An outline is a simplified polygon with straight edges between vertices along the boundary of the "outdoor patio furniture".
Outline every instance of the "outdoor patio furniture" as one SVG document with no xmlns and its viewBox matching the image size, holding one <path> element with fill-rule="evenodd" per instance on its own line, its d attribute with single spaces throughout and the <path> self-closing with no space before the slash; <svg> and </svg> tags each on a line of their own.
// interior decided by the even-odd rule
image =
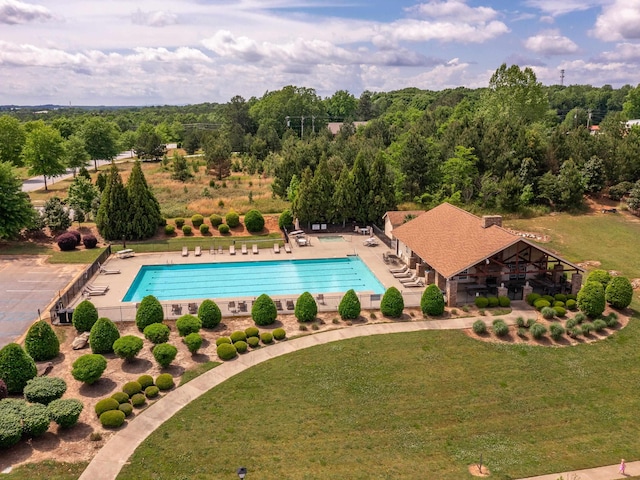
<svg viewBox="0 0 640 480">
<path fill-rule="evenodd" d="M 418 279 L 417 275 L 414 272 L 410 277 L 406 278 L 402 278 L 398 280 L 403 284 L 412 283 L 417 281 Z"/>
<path fill-rule="evenodd" d="M 243 243 L 241 247 L 241 251 L 243 255 L 247 255 L 248 254 L 247 245 Z"/>
<path fill-rule="evenodd" d="M 120 270 L 110 269 L 108 269 L 103 266 L 99 263 L 98 264 L 100 273 L 107 275 L 108 274 L 120 274 L 121 272 Z"/>
<path fill-rule="evenodd" d="M 291 300 L 286 300 L 286 304 L 287 310 L 289 310 L 293 311 L 295 308 L 294 302 Z"/>
<path fill-rule="evenodd" d="M 378 240 L 374 238 L 376 237 L 371 237 L 366 240 L 363 243 L 364 246 L 368 246 L 371 247 L 379 245 Z"/>
<path fill-rule="evenodd" d="M 236 313 L 238 312 L 235 301 L 231 301 L 229 302 L 228 303 L 228 310 L 232 313 Z"/>
<path fill-rule="evenodd" d="M 282 311 L 283 309 L 282 303 L 281 300 L 275 300 L 274 302 L 278 311 Z"/>
<path fill-rule="evenodd" d="M 131 249 L 124 249 L 117 252 L 116 251 L 116 256 L 119 258 L 128 258 L 134 256 L 134 251 Z"/>
<path fill-rule="evenodd" d="M 188 308 L 189 314 L 195 315 L 196 313 L 197 315 L 198 308 L 198 304 L 196 303 L 190 303 L 188 304 Z"/>
<path fill-rule="evenodd" d="M 316 299 L 319 304 L 325 305 L 325 301 L 324 296 L 323 294 L 318 294 L 316 298 Z"/>
<path fill-rule="evenodd" d="M 223 254 L 224 252 L 223 247 L 221 246 L 219 246 L 218 250 L 218 254 Z M 235 249 L 234 252 L 235 254 Z"/>
<path fill-rule="evenodd" d="M 278 242 L 274 243 L 273 250 L 274 253 L 279 254 L 280 252 L 280 247 Z"/>
<path fill-rule="evenodd" d="M 285 243 L 284 246 L 284 248 L 285 252 L 289 254 L 292 253 L 291 247 L 289 243 Z"/>
<path fill-rule="evenodd" d="M 403 273 L 397 273 L 393 274 L 394 277 L 398 279 L 409 278 L 411 277 L 412 273 L 411 269 L 407 268 Z"/>
<path fill-rule="evenodd" d="M 178 304 L 172 304 L 172 314 L 175 315 L 181 315 L 182 311 L 182 305 Z"/>
<path fill-rule="evenodd" d="M 238 303 L 238 307 L 240 312 L 247 312 L 247 305 L 246 301 L 239 301 Z"/>
<path fill-rule="evenodd" d="M 209 252 L 210 250 L 210 255 L 214 255 L 215 253 L 215 247 L 213 246 L 211 246 Z"/>
<path fill-rule="evenodd" d="M 201 246 L 196 246 L 194 252 L 195 256 L 201 256 L 202 253 Z"/>
<path fill-rule="evenodd" d="M 403 283 L 403 286 L 406 287 L 420 287 L 424 286 L 424 283 L 422 279 L 421 278 L 417 278 L 416 281 L 412 282 Z"/>
<path fill-rule="evenodd" d="M 188 255 L 188 248 L 187 246 L 183 246 L 182 249 L 181 254 L 183 257 L 187 257 Z"/>
<path fill-rule="evenodd" d="M 259 253 L 259 249 L 257 244 L 253 244 L 252 247 L 252 252 L 253 254 L 257 254 Z"/>
<path fill-rule="evenodd" d="M 404 265 L 402 268 L 394 269 L 389 269 L 389 272 L 393 274 L 403 274 L 409 271 L 409 269 L 408 265 Z"/>
<path fill-rule="evenodd" d="M 235 249 L 235 245 L 230 245 L 229 250 L 229 254 L 231 255 L 235 255 L 236 253 Z"/>
</svg>

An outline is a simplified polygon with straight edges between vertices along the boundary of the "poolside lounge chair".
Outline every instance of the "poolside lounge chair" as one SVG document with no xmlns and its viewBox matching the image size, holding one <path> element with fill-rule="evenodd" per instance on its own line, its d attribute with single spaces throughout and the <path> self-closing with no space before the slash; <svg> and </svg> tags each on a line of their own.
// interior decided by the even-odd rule
<svg viewBox="0 0 640 480">
<path fill-rule="evenodd" d="M 363 243 L 364 246 L 368 246 L 370 247 L 380 245 L 375 237 L 371 237 L 366 240 Z"/>
<path fill-rule="evenodd" d="M 389 269 L 389 272 L 393 274 L 397 274 L 406 273 L 409 269 L 408 265 L 405 265 L 401 268 L 393 269 Z"/>
<path fill-rule="evenodd" d="M 274 300 L 274 302 L 278 311 L 284 310 L 283 309 L 283 308 L 281 300 Z"/>
<path fill-rule="evenodd" d="M 259 252 L 258 246 L 257 244 L 253 244 L 252 247 L 252 253 L 254 254 L 258 254 Z"/>
<path fill-rule="evenodd" d="M 178 304 L 172 304 L 172 314 L 175 315 L 181 315 L 182 311 L 182 305 Z"/>
<path fill-rule="evenodd" d="M 214 255 L 215 253 L 215 248 L 214 246 L 210 246 L 210 255 Z"/>
<path fill-rule="evenodd" d="M 224 252 L 223 247 L 221 246 L 219 246 L 218 250 L 218 254 L 223 254 Z M 234 248 L 234 252 L 235 254 L 235 250 Z"/>
<path fill-rule="evenodd" d="M 286 304 L 287 310 L 291 310 L 291 311 L 295 310 L 295 305 L 293 301 L 291 300 L 286 300 Z"/>
<path fill-rule="evenodd" d="M 285 243 L 284 245 L 284 249 L 286 253 L 292 253 L 290 244 L 289 243 Z"/>
<path fill-rule="evenodd" d="M 246 244 L 242 244 L 241 249 L 242 254 L 244 255 L 248 254 L 248 252 Z"/>
<path fill-rule="evenodd" d="M 98 263 L 100 273 L 107 275 L 108 274 L 120 274 L 121 272 L 120 270 L 110 269 L 108 269 Z"/>
<path fill-rule="evenodd" d="M 394 273 L 393 276 L 398 279 L 403 279 L 410 278 L 412 275 L 413 274 L 411 270 L 407 268 L 407 270 L 403 273 Z"/>
<path fill-rule="evenodd" d="M 196 303 L 190 303 L 189 302 L 188 307 L 189 314 L 195 315 L 198 311 L 198 304 Z"/>
<path fill-rule="evenodd" d="M 274 253 L 279 254 L 280 252 L 280 247 L 278 242 L 274 243 L 273 250 Z"/>
<path fill-rule="evenodd" d="M 201 256 L 202 253 L 201 246 L 196 246 L 194 252 L 195 256 Z"/>
<path fill-rule="evenodd" d="M 105 295 L 109 288 L 108 286 L 100 286 L 92 285 L 94 286 L 86 285 L 82 291 L 84 295 L 90 296 L 94 296 Z"/>
<path fill-rule="evenodd" d="M 181 255 L 184 257 L 188 256 L 188 247 L 183 245 Z"/>
<path fill-rule="evenodd" d="M 411 282 L 403 283 L 403 286 L 406 287 L 423 287 L 424 285 L 424 283 L 421 278 L 417 278 L 415 282 Z"/>
<path fill-rule="evenodd" d="M 236 253 L 235 249 L 235 245 L 230 245 L 229 250 L 229 254 L 231 255 L 235 255 Z"/>
<path fill-rule="evenodd" d="M 399 281 L 403 284 L 412 283 L 417 281 L 418 279 L 417 275 L 414 273 L 408 278 L 400 278 Z"/>
<path fill-rule="evenodd" d="M 322 294 L 318 294 L 316 298 L 316 299 L 319 304 L 325 305 L 324 295 Z"/>
<path fill-rule="evenodd" d="M 228 310 L 232 313 L 237 313 L 238 311 L 235 301 L 230 301 L 228 304 Z"/>
</svg>

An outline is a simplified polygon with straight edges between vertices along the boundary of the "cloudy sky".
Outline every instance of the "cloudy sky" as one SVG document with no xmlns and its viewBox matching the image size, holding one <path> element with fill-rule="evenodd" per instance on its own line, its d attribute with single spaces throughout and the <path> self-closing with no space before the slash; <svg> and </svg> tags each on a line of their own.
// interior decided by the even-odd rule
<svg viewBox="0 0 640 480">
<path fill-rule="evenodd" d="M 431 0 L 420 2 L 405 0 L 0 0 L 0 104 L 145 105 L 226 102 L 236 94 L 248 98 L 289 85 L 313 88 L 324 98 L 343 88 L 358 96 L 363 90 L 388 91 L 411 86 L 435 90 L 465 86 L 473 88 L 486 86 L 492 73 L 503 63 L 533 67 L 543 84 L 560 84 L 560 69 L 565 69 L 564 84 L 620 85 L 640 83 L 640 0 Z"/>
</svg>

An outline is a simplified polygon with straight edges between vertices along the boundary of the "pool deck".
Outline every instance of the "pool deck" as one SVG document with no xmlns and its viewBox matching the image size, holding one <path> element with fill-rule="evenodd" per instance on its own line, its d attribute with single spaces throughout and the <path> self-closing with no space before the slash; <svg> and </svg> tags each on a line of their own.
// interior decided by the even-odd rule
<svg viewBox="0 0 640 480">
<path fill-rule="evenodd" d="M 132 256 L 120 259 L 116 253 L 102 266 L 109 271 L 119 271 L 119 274 L 98 273 L 89 281 L 88 286 L 106 286 L 109 290 L 103 295 L 94 295 L 87 297 L 98 309 L 100 314 L 116 320 L 132 320 L 135 316 L 136 303 L 122 301 L 142 265 L 185 264 L 280 260 L 294 260 L 328 258 L 339 258 L 356 254 L 370 269 L 386 289 L 393 286 L 402 291 L 407 306 L 417 306 L 424 288 L 404 287 L 389 271 L 390 266 L 383 262 L 383 253 L 390 251 L 382 241 L 376 246 L 366 246 L 362 243 L 369 237 L 358 235 L 344 234 L 344 241 L 321 242 L 316 235 L 306 235 L 310 245 L 300 246 L 292 240 L 291 245 L 292 252 L 287 254 L 281 246 L 279 254 L 273 251 L 272 244 L 267 248 L 260 248 L 258 254 L 252 253 L 252 242 L 247 242 L 248 254 L 242 254 L 240 246 L 244 243 L 240 240 L 236 242 L 236 254 L 231 256 L 226 248 L 222 254 L 203 249 L 201 256 L 196 256 L 193 250 L 189 250 L 188 256 L 184 257 L 180 251 L 157 253 L 136 253 Z M 188 304 L 193 303 L 199 304 L 202 299 L 183 299 L 174 301 L 161 301 L 165 309 L 167 318 L 176 318 L 181 315 L 173 312 L 172 305 L 181 305 L 181 314 L 188 313 Z M 224 316 L 240 315 L 248 313 L 232 311 L 228 305 L 230 300 L 251 302 L 255 297 L 243 297 L 241 293 L 235 298 L 212 298 L 220 307 Z M 319 310 L 335 311 L 344 292 L 324 294 L 324 299 L 318 302 Z M 361 299 L 363 309 L 370 308 L 378 308 L 380 296 L 362 294 Z M 273 296 L 274 300 L 295 300 L 297 295 Z M 83 300 L 83 296 L 78 296 L 71 307 Z M 311 292 L 315 296 L 318 292 Z"/>
</svg>

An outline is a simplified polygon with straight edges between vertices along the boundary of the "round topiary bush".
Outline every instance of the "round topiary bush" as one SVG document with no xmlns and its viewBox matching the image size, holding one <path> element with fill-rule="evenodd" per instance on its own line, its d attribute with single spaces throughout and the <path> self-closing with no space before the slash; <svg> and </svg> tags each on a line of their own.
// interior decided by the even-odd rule
<svg viewBox="0 0 640 480">
<path fill-rule="evenodd" d="M 445 304 L 443 295 L 439 287 L 434 284 L 430 284 L 423 293 L 420 304 L 422 312 L 425 315 L 438 316 L 444 314 Z"/>
<path fill-rule="evenodd" d="M 38 403 L 33 404 L 28 404 L 24 410 L 24 416 L 22 420 L 23 424 L 23 436 L 27 438 L 34 438 L 42 435 L 48 430 L 51 420 L 46 406 Z"/>
<path fill-rule="evenodd" d="M 552 307 L 543 307 L 541 311 L 542 316 L 546 319 L 550 319 L 554 318 L 556 312 L 555 311 Z"/>
<path fill-rule="evenodd" d="M 177 354 L 177 348 L 174 346 L 167 343 L 163 343 L 155 346 L 152 351 L 154 357 L 160 366 L 164 368 L 168 367 L 175 358 Z"/>
<path fill-rule="evenodd" d="M 485 334 L 487 330 L 487 328 L 486 324 L 483 320 L 479 319 L 473 323 L 472 328 L 474 332 L 475 333 L 479 335 Z"/>
<path fill-rule="evenodd" d="M 105 317 L 99 318 L 91 329 L 89 338 L 89 342 L 92 352 L 96 354 L 113 353 L 113 343 L 120 338 L 120 334 L 116 325 L 109 319 Z"/>
<path fill-rule="evenodd" d="M 550 302 L 542 298 L 540 298 L 534 302 L 534 307 L 539 311 L 540 311 L 545 308 L 550 307 Z"/>
<path fill-rule="evenodd" d="M 84 332 L 89 332 L 98 319 L 98 313 L 96 307 L 88 300 L 82 300 L 75 308 L 72 317 L 72 324 L 79 333 Z"/>
<path fill-rule="evenodd" d="M 269 344 L 273 342 L 273 334 L 269 332 L 262 332 L 260 336 L 260 340 L 265 344 Z"/>
<path fill-rule="evenodd" d="M 146 389 L 147 387 L 152 386 L 154 385 L 154 381 L 152 376 L 147 374 L 145 374 L 138 377 L 137 381 L 140 385 L 142 390 Z"/>
<path fill-rule="evenodd" d="M 21 413 L 5 407 L 4 404 L 7 400 L 0 402 L 0 448 L 8 448 L 18 443 L 22 437 L 23 433 L 22 421 L 22 417 Z"/>
<path fill-rule="evenodd" d="M 123 385 L 122 391 L 128 395 L 130 397 L 142 391 L 142 385 L 137 381 L 129 381 Z"/>
<path fill-rule="evenodd" d="M 404 309 L 404 300 L 402 294 L 397 288 L 392 286 L 385 291 L 380 304 L 380 311 L 385 317 L 397 318 L 401 317 Z"/>
<path fill-rule="evenodd" d="M 193 315 L 186 314 L 179 317 L 176 321 L 176 327 L 180 336 L 185 336 L 191 333 L 198 333 L 202 325 L 202 324 L 199 318 Z"/>
<path fill-rule="evenodd" d="M 487 308 L 489 304 L 489 300 L 485 297 L 477 296 L 474 301 L 475 305 L 480 309 L 482 309 Z"/>
<path fill-rule="evenodd" d="M 231 344 L 232 342 L 230 338 L 228 337 L 221 337 L 217 339 L 216 340 L 216 346 L 220 346 L 222 344 Z"/>
<path fill-rule="evenodd" d="M 256 327 L 249 327 L 244 330 L 244 331 L 247 338 L 252 337 L 259 337 L 259 329 Z"/>
<path fill-rule="evenodd" d="M 216 214 L 212 214 L 209 218 L 210 222 L 213 227 L 218 227 L 221 223 L 222 225 L 222 218 L 220 215 Z"/>
<path fill-rule="evenodd" d="M 487 297 L 488 303 L 488 307 L 490 308 L 494 308 L 498 306 L 499 305 L 499 301 L 497 297 L 491 296 L 492 297 Z"/>
<path fill-rule="evenodd" d="M 152 295 L 148 295 L 142 299 L 136 313 L 136 324 L 139 330 L 143 332 L 147 326 L 156 323 L 162 323 L 164 319 L 164 311 L 161 304 L 156 297 Z"/>
<path fill-rule="evenodd" d="M 225 221 L 228 226 L 228 227 L 233 228 L 239 226 L 240 222 L 240 219 L 239 214 L 234 211 L 231 211 L 227 213 L 225 217 Z"/>
<path fill-rule="evenodd" d="M 532 306 L 534 305 L 535 301 L 541 298 L 541 295 L 537 293 L 531 293 L 527 295 L 525 299 L 528 304 Z"/>
<path fill-rule="evenodd" d="M 235 347 L 237 352 L 240 353 L 245 353 L 248 349 L 248 344 L 244 341 L 238 341 L 233 344 Z"/>
<path fill-rule="evenodd" d="M 92 249 L 96 247 L 98 242 L 97 238 L 92 234 L 86 234 L 82 239 L 83 244 L 86 249 Z"/>
<path fill-rule="evenodd" d="M 499 306 L 503 308 L 507 308 L 511 306 L 510 305 L 511 301 L 509 297 L 505 296 L 499 296 L 498 298 L 498 302 Z"/>
<path fill-rule="evenodd" d="M 612 279 L 611 275 L 605 270 L 599 269 L 595 269 L 589 273 L 585 281 L 585 284 L 592 282 L 597 282 L 601 284 L 605 289 Z"/>
<path fill-rule="evenodd" d="M 246 341 L 247 337 L 246 333 L 243 331 L 235 331 L 231 333 L 230 338 L 230 339 L 232 343 L 236 343 L 238 341 Z"/>
<path fill-rule="evenodd" d="M 265 222 L 263 215 L 256 209 L 252 209 L 245 214 L 244 221 L 245 226 L 247 230 L 251 233 L 257 233 L 261 232 L 264 228 Z"/>
<path fill-rule="evenodd" d="M 565 332 L 565 330 L 563 326 L 559 323 L 555 322 L 550 325 L 549 329 L 550 335 L 551 336 L 553 340 L 557 341 L 561 339 Z"/>
<path fill-rule="evenodd" d="M 597 282 L 587 282 L 578 293 L 577 302 L 578 308 L 588 316 L 592 318 L 600 316 L 603 312 L 606 306 L 605 293 L 604 289 L 601 283 Z"/>
<path fill-rule="evenodd" d="M 80 400 L 74 399 L 58 399 L 51 402 L 47 407 L 48 412 L 51 419 L 62 428 L 70 428 L 76 424 L 83 409 L 83 404 Z"/>
<path fill-rule="evenodd" d="M 228 234 L 230 231 L 230 227 L 226 224 L 221 224 L 218 226 L 218 230 L 220 234 Z"/>
<path fill-rule="evenodd" d="M 54 400 L 61 398 L 67 389 L 67 384 L 61 377 L 36 377 L 28 380 L 23 392 L 26 400 L 32 403 L 39 403 L 45 405 L 47 405 Z"/>
<path fill-rule="evenodd" d="M 175 219 L 175 223 L 176 227 L 177 228 L 181 230 L 185 223 L 185 219 L 180 217 L 179 217 Z"/>
<path fill-rule="evenodd" d="M 99 418 L 104 412 L 113 410 L 117 410 L 120 404 L 118 401 L 110 397 L 111 398 L 106 398 L 99 401 L 95 404 L 94 410 Z"/>
<path fill-rule="evenodd" d="M 277 308 L 271 297 L 265 294 L 261 294 L 252 305 L 251 316 L 256 325 L 261 326 L 265 326 L 273 324 L 277 317 Z"/>
<path fill-rule="evenodd" d="M 218 346 L 216 351 L 218 356 L 221 360 L 231 360 L 237 356 L 237 351 L 236 347 L 232 344 L 228 343 L 223 343 Z"/>
<path fill-rule="evenodd" d="M 507 324 L 501 319 L 495 319 L 492 325 L 494 334 L 499 337 L 506 336 L 509 332 L 509 328 Z"/>
<path fill-rule="evenodd" d="M 108 428 L 117 428 L 123 425 L 125 418 L 125 413 L 118 409 L 104 412 L 100 417 L 100 421 L 103 427 Z"/>
<path fill-rule="evenodd" d="M 208 235 L 210 228 L 208 225 L 204 224 L 202 224 L 201 226 L 200 224 L 199 230 L 202 235 Z"/>
<path fill-rule="evenodd" d="M 560 294 L 555 294 L 554 297 L 556 301 L 566 302 L 567 298 L 567 296 L 568 295 L 559 293 Z"/>
<path fill-rule="evenodd" d="M 127 403 L 123 403 L 119 405 L 118 409 L 122 412 L 124 413 L 125 417 L 126 417 L 130 416 L 133 411 L 133 406 L 128 401 Z"/>
<path fill-rule="evenodd" d="M 551 295 L 543 295 L 541 298 L 547 301 L 551 305 L 555 300 L 555 298 Z"/>
<path fill-rule="evenodd" d="M 274 339 L 280 341 L 285 339 L 286 337 L 286 331 L 282 328 L 275 328 L 272 333 Z"/>
<path fill-rule="evenodd" d="M 356 293 L 353 289 L 349 289 L 342 298 L 339 304 L 338 309 L 339 314 L 343 320 L 351 320 L 356 319 L 360 316 L 361 308 L 361 304 L 359 299 Z"/>
<path fill-rule="evenodd" d="M 172 376 L 168 373 L 164 373 L 159 375 L 156 379 L 155 385 L 162 391 L 169 390 L 174 387 L 174 381 Z"/>
<path fill-rule="evenodd" d="M 67 233 L 73 234 L 76 240 L 76 245 L 79 245 L 81 242 L 82 237 L 80 232 L 76 230 L 68 230 Z"/>
<path fill-rule="evenodd" d="M 222 317 L 220 308 L 218 306 L 214 301 L 207 299 L 200 304 L 198 311 L 198 318 L 200 319 L 203 328 L 211 329 L 216 327 L 220 322 Z"/>
<path fill-rule="evenodd" d="M 248 337 L 247 340 L 248 345 L 252 348 L 257 348 L 259 345 L 260 340 L 259 336 L 257 337 Z"/>
<path fill-rule="evenodd" d="M 115 393 L 111 395 L 111 398 L 115 400 L 120 404 L 127 403 L 129 403 L 130 398 L 128 394 L 124 392 L 120 391 L 121 392 L 115 392 Z"/>
<path fill-rule="evenodd" d="M 43 361 L 50 360 L 58 356 L 60 349 L 60 343 L 55 333 L 47 321 L 39 320 L 34 323 L 29 329 L 25 339 L 25 351 L 36 361 Z"/>
<path fill-rule="evenodd" d="M 137 393 L 131 397 L 131 402 L 132 406 L 136 407 L 140 407 L 144 405 L 146 402 L 146 398 L 144 394 L 142 393 Z"/>
<path fill-rule="evenodd" d="M 85 354 L 76 359 L 72 365 L 72 376 L 77 380 L 88 384 L 92 384 L 100 378 L 107 366 L 107 361 L 101 354 Z"/>
<path fill-rule="evenodd" d="M 154 398 L 158 396 L 160 391 L 158 387 L 156 386 L 148 386 L 144 391 L 145 396 L 150 399 L 150 398 Z"/>
<path fill-rule="evenodd" d="M 619 309 L 623 309 L 629 306 L 633 298 L 633 286 L 627 277 L 618 276 L 613 278 L 612 279 L 607 286 L 605 292 L 605 296 L 606 302 L 610 304 L 614 308 Z"/>
<path fill-rule="evenodd" d="M 143 348 L 143 340 L 135 335 L 130 335 L 118 338 L 113 344 L 113 351 L 118 357 L 128 361 L 134 359 Z"/>
<path fill-rule="evenodd" d="M 78 242 L 75 235 L 70 232 L 65 232 L 60 235 L 56 238 L 56 242 L 61 251 L 71 251 L 75 249 L 78 244 Z"/>
<path fill-rule="evenodd" d="M 21 394 L 28 381 L 37 376 L 37 369 L 34 361 L 17 343 L 9 343 L 0 350 L 0 377 L 4 382 L 7 388 L 8 393 L 13 394 Z"/>
<path fill-rule="evenodd" d="M 577 309 L 577 301 L 572 299 L 567 299 L 565 305 L 567 309 L 573 311 Z"/>
<path fill-rule="evenodd" d="M 164 227 L 164 231 L 165 235 L 170 236 L 175 234 L 175 227 L 172 225 L 167 225 Z"/>
<path fill-rule="evenodd" d="M 166 343 L 168 341 L 170 334 L 170 330 L 168 326 L 164 324 L 160 323 L 154 323 L 147 326 L 144 330 L 145 339 L 146 338 L 154 344 Z"/>
<path fill-rule="evenodd" d="M 294 224 L 294 219 L 293 215 L 291 211 L 287 209 L 281 213 L 278 219 L 278 225 L 280 229 L 288 228 L 293 226 Z"/>
<path fill-rule="evenodd" d="M 204 221 L 204 217 L 200 214 L 195 214 L 191 216 L 191 221 L 194 228 L 198 228 L 202 225 Z"/>
<path fill-rule="evenodd" d="M 182 230 L 183 234 L 186 236 L 188 236 L 192 234 L 192 227 L 188 225 L 183 225 Z"/>
<path fill-rule="evenodd" d="M 541 339 L 547 332 L 547 330 L 545 326 L 541 324 L 537 323 L 534 323 L 530 328 L 530 330 L 531 334 L 534 339 Z"/>
<path fill-rule="evenodd" d="M 318 311 L 317 303 L 313 297 L 309 292 L 305 291 L 298 298 L 295 303 L 294 312 L 295 316 L 299 322 L 310 322 L 316 319 Z"/>
<path fill-rule="evenodd" d="M 190 353 L 194 354 L 201 348 L 203 341 L 202 336 L 198 333 L 194 332 L 189 334 L 184 337 L 184 341 Z"/>
<path fill-rule="evenodd" d="M 553 308 L 555 312 L 555 316 L 559 317 L 561 318 L 566 316 L 566 309 L 562 307 L 558 306 L 555 306 L 551 308 Z"/>
</svg>

